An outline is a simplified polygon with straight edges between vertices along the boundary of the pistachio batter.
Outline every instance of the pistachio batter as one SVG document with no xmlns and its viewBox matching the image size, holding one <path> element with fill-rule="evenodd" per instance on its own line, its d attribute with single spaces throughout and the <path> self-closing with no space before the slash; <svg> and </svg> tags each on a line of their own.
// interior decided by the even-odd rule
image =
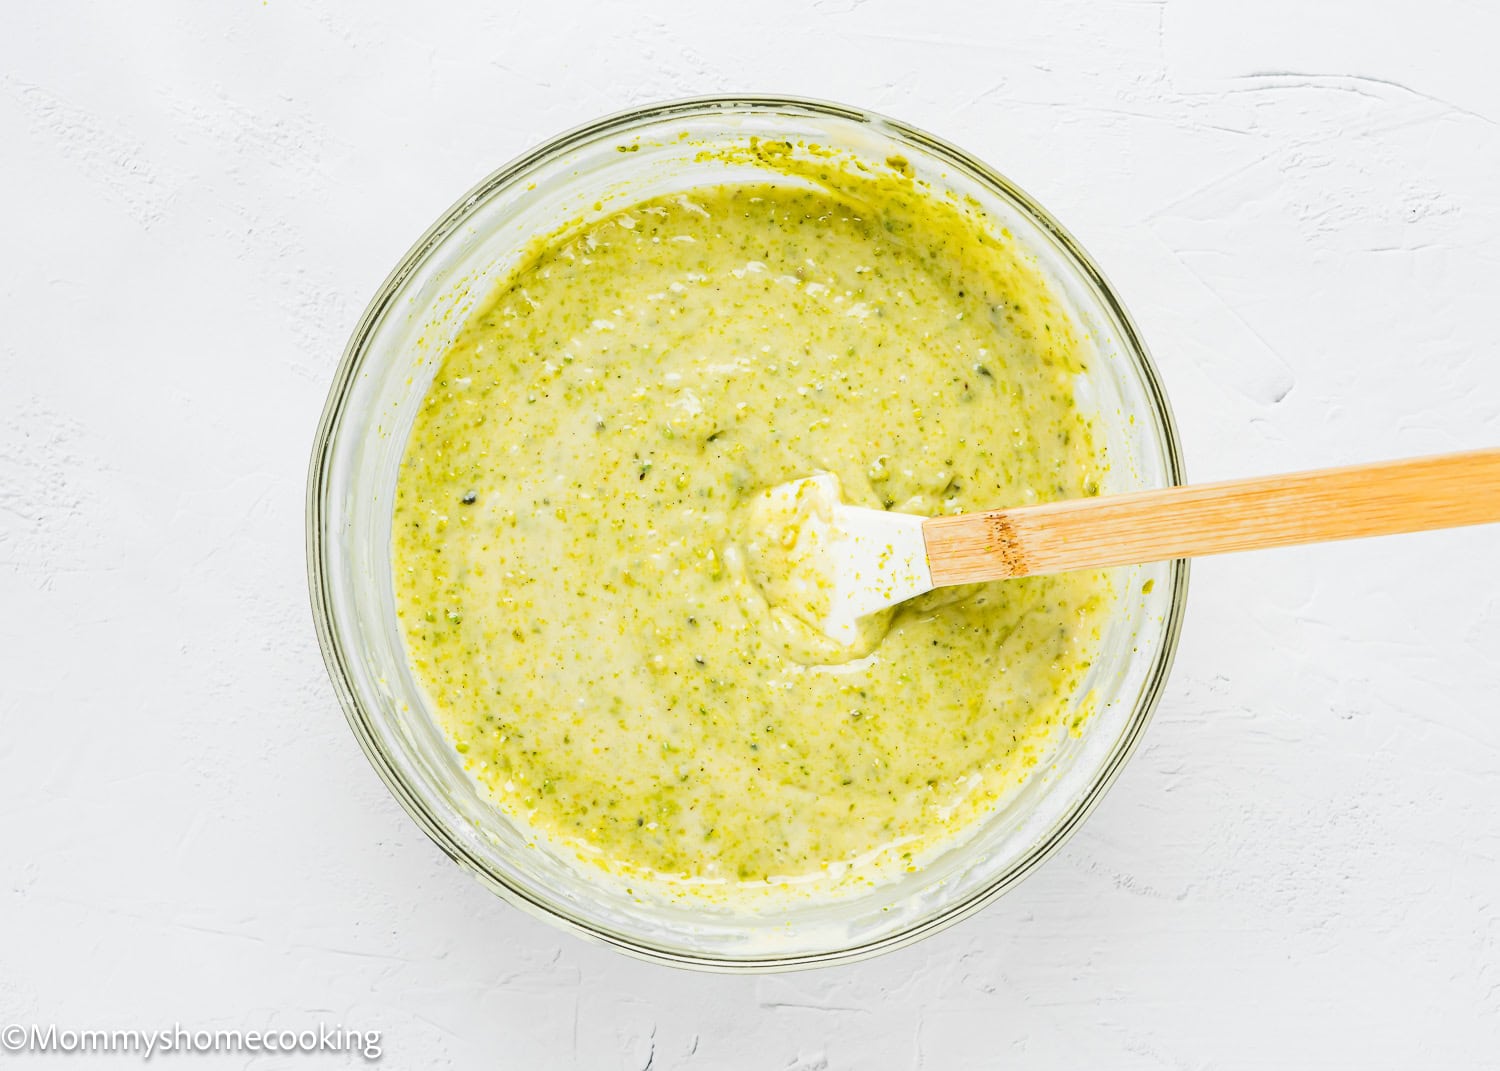
<svg viewBox="0 0 1500 1071">
<path fill-rule="evenodd" d="M 412 431 L 397 486 L 393 543 L 397 604 L 412 665 L 446 734 L 498 807 L 565 854 L 663 894 L 725 900 L 753 888 L 838 896 L 911 869 L 973 827 L 1039 763 L 1079 710 L 1077 694 L 1115 595 L 1106 574 L 1074 574 L 934 592 L 879 620 L 860 651 L 840 650 L 768 601 L 767 555 L 746 557 L 745 506 L 763 489 L 819 471 L 834 472 L 850 502 L 916 513 L 950 513 L 1097 493 L 1104 458 L 1071 386 L 1087 351 L 1036 271 L 1005 235 L 986 234 L 968 210 L 929 195 L 896 168 L 890 175 L 702 188 L 634 205 L 544 242 L 477 311 L 448 352 Z"/>
</svg>

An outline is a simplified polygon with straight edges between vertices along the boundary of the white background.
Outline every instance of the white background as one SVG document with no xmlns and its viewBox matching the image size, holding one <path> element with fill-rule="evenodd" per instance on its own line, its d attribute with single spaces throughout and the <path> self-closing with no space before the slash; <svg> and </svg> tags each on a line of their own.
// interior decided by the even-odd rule
<svg viewBox="0 0 1500 1071">
<path fill-rule="evenodd" d="M 312 434 L 336 360 L 362 306 L 409 243 L 465 188 L 535 142 L 600 114 L 662 98 L 740 89 L 816 95 L 884 111 L 948 137 L 1008 173 L 1069 225 L 1119 287 L 1154 351 L 1181 421 L 1190 476 L 1207 479 L 1500 443 L 1500 73 L 1500 8 L 1462 3 L 1148 2 L 719 4 L 397 4 L 187 1 L 151 4 L 5 4 L 0 27 L 0 1019 L 80 1027 L 300 1027 L 323 1020 L 386 1033 L 386 1066 L 405 1068 L 947 1069 L 998 1066 L 1173 1068 L 1483 1066 L 1500 1057 L 1500 530 L 1489 528 L 1200 563 L 1177 669 L 1145 744 L 1084 830 L 1015 893 L 939 938 L 865 964 L 779 977 L 710 977 L 637 963 L 512 910 L 451 865 L 390 799 L 347 731 L 315 647 L 303 575 L 303 489 Z M 340 1058 L 234 1059 L 221 1066 L 336 1066 Z"/>
</svg>

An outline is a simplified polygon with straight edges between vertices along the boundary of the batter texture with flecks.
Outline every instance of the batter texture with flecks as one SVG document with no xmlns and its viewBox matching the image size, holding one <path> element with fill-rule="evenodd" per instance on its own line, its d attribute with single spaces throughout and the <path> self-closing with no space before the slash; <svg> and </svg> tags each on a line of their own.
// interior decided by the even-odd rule
<svg viewBox="0 0 1500 1071">
<path fill-rule="evenodd" d="M 896 168 L 890 175 L 721 185 L 645 201 L 562 231 L 533 250 L 476 311 L 445 355 L 411 433 L 398 481 L 392 538 L 396 599 L 411 665 L 453 747 L 499 809 L 565 856 L 662 895 L 731 901 L 741 893 L 840 896 L 910 870 L 972 829 L 1033 771 L 1080 713 L 1080 690 L 1116 595 L 1107 574 L 1081 573 L 934 592 L 894 610 L 864 650 L 828 648 L 766 599 L 767 579 L 746 565 L 745 505 L 767 488 L 817 472 L 833 472 L 850 502 L 918 514 L 954 513 L 1097 493 L 1106 459 L 1073 389 L 1088 348 L 1026 253 L 963 207 L 926 193 Z"/>
</svg>

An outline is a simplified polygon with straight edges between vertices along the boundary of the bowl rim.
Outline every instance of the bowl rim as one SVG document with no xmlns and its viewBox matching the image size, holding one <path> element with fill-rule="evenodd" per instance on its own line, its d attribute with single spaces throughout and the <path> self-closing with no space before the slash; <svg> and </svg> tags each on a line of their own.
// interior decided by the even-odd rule
<svg viewBox="0 0 1500 1071">
<path fill-rule="evenodd" d="M 445 854 L 505 901 L 580 936 L 607 944 L 635 958 L 674 966 L 722 972 L 761 973 L 819 967 L 869 958 L 916 942 L 973 915 L 1020 882 L 1064 844 L 1100 802 L 1134 752 L 1158 704 L 1176 656 L 1186 604 L 1189 564 L 1183 558 L 1170 563 L 1171 598 L 1167 608 L 1160 646 L 1126 726 L 1103 766 L 1079 801 L 1005 873 L 965 899 L 898 932 L 849 947 L 812 952 L 737 958 L 685 951 L 600 927 L 490 871 L 455 839 L 403 777 L 383 749 L 358 698 L 335 621 L 325 552 L 331 535 L 327 521 L 330 465 L 350 392 L 358 378 L 376 328 L 390 312 L 403 285 L 481 202 L 577 144 L 663 120 L 703 115 L 789 111 L 870 125 L 890 132 L 987 185 L 1027 215 L 1058 244 L 1121 330 L 1121 349 L 1136 365 L 1164 449 L 1166 473 L 1172 485 L 1185 482 L 1178 428 L 1158 372 L 1134 322 L 1094 260 L 1058 221 L 1014 182 L 957 146 L 897 119 L 847 105 L 791 95 L 736 94 L 695 96 L 624 109 L 555 135 L 496 169 L 464 194 L 423 233 L 382 282 L 361 315 L 340 358 L 314 437 L 306 490 L 305 545 L 311 611 L 324 663 L 347 721 L 371 765 L 406 812 Z"/>
</svg>

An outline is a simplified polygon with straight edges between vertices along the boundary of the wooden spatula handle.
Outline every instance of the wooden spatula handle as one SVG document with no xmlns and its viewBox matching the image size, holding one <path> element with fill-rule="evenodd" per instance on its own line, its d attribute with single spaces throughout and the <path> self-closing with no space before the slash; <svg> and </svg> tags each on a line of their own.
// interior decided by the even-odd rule
<svg viewBox="0 0 1500 1071">
<path fill-rule="evenodd" d="M 1500 522 L 1500 448 L 1467 453 L 1151 491 L 928 519 L 923 526 L 933 581 L 938 586 L 1300 544 Z"/>
</svg>

